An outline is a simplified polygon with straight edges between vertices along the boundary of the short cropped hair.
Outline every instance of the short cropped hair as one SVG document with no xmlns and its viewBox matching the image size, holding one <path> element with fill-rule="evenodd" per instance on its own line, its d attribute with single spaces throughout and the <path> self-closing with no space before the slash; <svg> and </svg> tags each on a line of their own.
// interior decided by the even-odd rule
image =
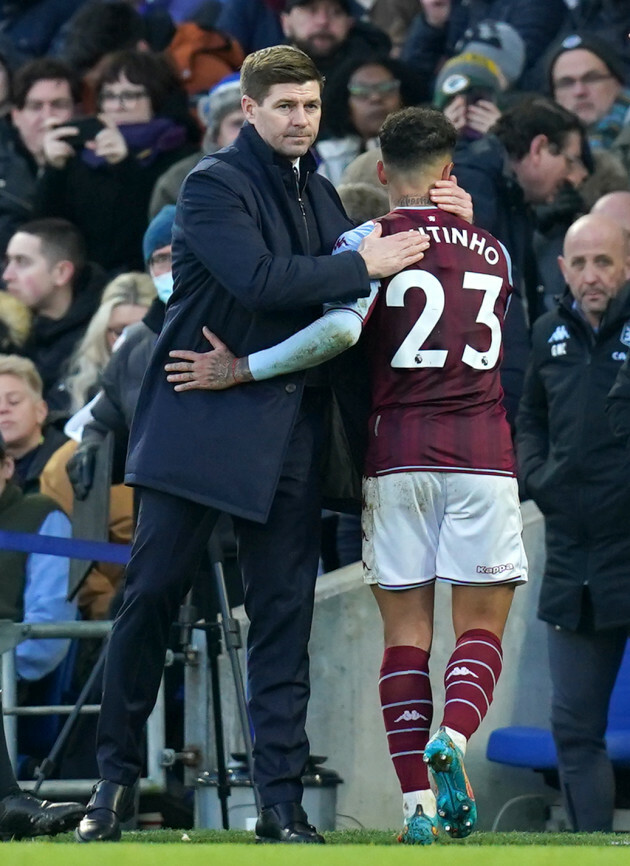
<svg viewBox="0 0 630 866">
<path fill-rule="evenodd" d="M 439 156 L 445 155 L 450 158 L 457 142 L 457 133 L 454 126 L 441 111 L 428 107 L 410 107 L 392 113 L 386 118 L 379 133 L 383 162 L 389 167 L 403 171 L 421 169 Z"/>
<path fill-rule="evenodd" d="M 315 80 L 318 84 L 321 92 L 325 81 L 311 58 L 299 49 L 288 45 L 276 45 L 253 52 L 247 56 L 240 70 L 241 93 L 250 97 L 260 105 L 267 96 L 271 87 L 277 84 L 295 83 L 300 85 Z"/>
<path fill-rule="evenodd" d="M 551 100 L 541 96 L 532 96 L 523 99 L 505 111 L 490 130 L 501 142 L 512 159 L 521 160 L 529 151 L 532 140 L 540 134 L 544 134 L 548 140 L 560 149 L 564 147 L 568 133 L 578 132 L 583 142 L 585 137 L 584 126 L 578 117 Z"/>
<path fill-rule="evenodd" d="M 67 220 L 60 218 L 45 218 L 34 220 L 21 225 L 17 231 L 36 236 L 40 239 L 43 256 L 53 265 L 60 261 L 67 260 L 73 263 L 77 271 L 81 270 L 86 262 L 86 252 L 83 237 L 75 225 Z"/>
<path fill-rule="evenodd" d="M 28 358 L 12 354 L 7 355 L 0 355 L 0 375 L 12 375 L 24 382 L 30 390 L 36 399 L 42 399 L 43 393 L 43 384 L 42 379 L 34 363 Z"/>
<path fill-rule="evenodd" d="M 81 96 L 81 88 L 79 79 L 72 67 L 60 60 L 45 57 L 33 60 L 19 67 L 13 79 L 11 98 L 12 104 L 19 110 L 23 110 L 29 92 L 34 85 L 43 80 L 64 80 L 68 82 L 72 98 L 75 103 L 79 103 Z"/>
</svg>

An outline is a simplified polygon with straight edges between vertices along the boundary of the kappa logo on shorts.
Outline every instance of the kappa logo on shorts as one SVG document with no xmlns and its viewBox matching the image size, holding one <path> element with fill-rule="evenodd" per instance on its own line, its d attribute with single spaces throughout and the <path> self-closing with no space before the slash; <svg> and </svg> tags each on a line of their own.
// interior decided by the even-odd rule
<svg viewBox="0 0 630 866">
<path fill-rule="evenodd" d="M 478 565 L 476 568 L 476 572 L 479 574 L 499 574 L 513 569 L 515 567 L 511 562 L 506 564 L 502 564 L 495 566 L 490 566 Z"/>
<path fill-rule="evenodd" d="M 452 676 L 472 676 L 478 679 L 480 677 L 465 666 L 457 666 L 450 671 L 446 678 L 448 680 Z"/>
</svg>

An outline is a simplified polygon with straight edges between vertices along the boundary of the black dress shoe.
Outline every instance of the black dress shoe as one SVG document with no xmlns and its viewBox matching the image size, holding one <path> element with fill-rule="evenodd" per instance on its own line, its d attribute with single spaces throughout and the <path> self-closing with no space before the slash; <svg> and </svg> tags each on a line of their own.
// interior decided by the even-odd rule
<svg viewBox="0 0 630 866">
<path fill-rule="evenodd" d="M 301 843 L 324 844 L 325 840 L 308 821 L 307 815 L 300 804 L 293 802 L 286 802 L 263 808 L 257 821 L 255 829 L 257 842 L 286 843 Z"/>
<path fill-rule="evenodd" d="M 30 794 L 19 791 L 0 800 L 0 840 L 17 839 L 42 835 L 51 835 L 70 830 L 77 826 L 85 809 L 80 803 L 54 803 L 40 799 Z"/>
<path fill-rule="evenodd" d="M 75 832 L 75 838 L 80 842 L 107 841 L 118 841 L 121 836 L 120 824 L 130 819 L 134 815 L 135 801 L 135 786 L 125 786 L 101 779 L 95 787 L 91 798 L 87 805 L 86 813 Z"/>
</svg>

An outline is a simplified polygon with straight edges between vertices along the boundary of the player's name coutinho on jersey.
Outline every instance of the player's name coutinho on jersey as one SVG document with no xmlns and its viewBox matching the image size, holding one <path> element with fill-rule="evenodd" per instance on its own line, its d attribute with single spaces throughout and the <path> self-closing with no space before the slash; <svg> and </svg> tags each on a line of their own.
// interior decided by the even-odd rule
<svg viewBox="0 0 630 866">
<path fill-rule="evenodd" d="M 487 238 L 479 235 L 476 232 L 454 227 L 424 225 L 417 229 L 429 234 L 434 242 L 439 243 L 459 244 L 476 253 L 484 258 L 488 264 L 494 265 L 499 261 L 500 255 L 496 248 L 487 244 Z"/>
</svg>

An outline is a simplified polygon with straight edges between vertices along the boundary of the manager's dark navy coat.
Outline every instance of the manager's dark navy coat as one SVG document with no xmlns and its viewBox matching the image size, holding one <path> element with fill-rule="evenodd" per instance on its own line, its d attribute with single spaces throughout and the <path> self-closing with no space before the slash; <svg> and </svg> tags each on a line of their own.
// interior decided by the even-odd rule
<svg viewBox="0 0 630 866">
<path fill-rule="evenodd" d="M 332 256 L 309 257 L 305 227 L 283 183 L 279 159 L 247 123 L 232 146 L 203 159 L 186 179 L 180 193 L 173 234 L 175 290 L 140 393 L 131 434 L 126 481 L 179 496 L 263 523 L 268 515 L 304 385 L 304 372 L 217 392 L 205 391 L 175 392 L 164 371 L 170 349 L 209 350 L 200 328 L 206 324 L 240 357 L 280 342 L 318 317 L 323 301 L 368 295 L 370 282 L 362 259 L 355 251 Z M 350 227 L 333 186 L 314 172 L 314 162 L 309 154 L 300 161 L 301 176 L 310 171 L 305 189 L 325 252 L 330 252 L 338 236 Z"/>
</svg>

